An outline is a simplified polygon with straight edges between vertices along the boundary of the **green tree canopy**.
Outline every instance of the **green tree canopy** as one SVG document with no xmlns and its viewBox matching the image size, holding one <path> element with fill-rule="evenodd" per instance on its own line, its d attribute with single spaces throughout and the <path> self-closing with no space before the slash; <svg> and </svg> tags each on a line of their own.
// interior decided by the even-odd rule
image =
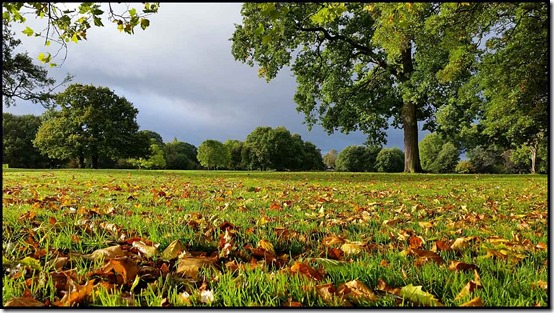
<svg viewBox="0 0 554 313">
<path fill-rule="evenodd" d="M 216 169 L 225 167 L 229 163 L 227 150 L 223 143 L 216 140 L 209 139 L 202 142 L 198 148 L 197 158 L 202 166 L 209 168 L 207 169 L 214 168 Z"/>
<path fill-rule="evenodd" d="M 420 143 L 420 149 L 422 166 L 424 171 L 436 173 L 449 173 L 454 172 L 456 165 L 458 164 L 460 153 L 459 149 L 452 143 L 448 142 L 436 133 L 432 133 L 424 137 Z"/>
<path fill-rule="evenodd" d="M 137 153 L 137 144 L 140 140 L 138 134 L 138 125 L 136 121 L 138 110 L 128 101 L 124 97 L 120 97 L 106 87 L 97 87 L 90 85 L 72 84 L 63 92 L 57 95 L 56 100 L 62 111 L 52 111 L 39 129 L 34 144 L 44 153 L 53 158 L 78 158 L 80 167 L 84 166 L 84 158 L 89 156 L 92 168 L 98 168 L 98 157 L 106 157 L 114 160 L 121 157 L 134 157 Z"/>
<path fill-rule="evenodd" d="M 418 121 L 424 121 L 424 128 L 432 130 L 435 125 L 434 112 L 457 92 L 458 82 L 469 77 L 472 58 L 468 52 L 475 48 L 471 41 L 471 35 L 462 31 L 446 33 L 438 26 L 445 23 L 440 12 L 449 10 L 461 13 L 465 8 L 465 4 L 400 3 L 245 3 L 241 12 L 243 19 L 241 24 L 236 26 L 232 39 L 232 53 L 236 60 L 259 66 L 259 75 L 269 81 L 274 78 L 282 67 L 290 66 L 297 80 L 297 89 L 294 99 L 297 104 L 297 110 L 304 113 L 309 127 L 318 121 L 330 133 L 337 129 L 346 132 L 361 130 L 368 135 L 368 144 L 379 144 L 386 143 L 385 131 L 390 125 L 404 128 L 405 172 L 421 172 L 418 145 Z M 463 64 L 454 69 L 450 64 Z"/>
<path fill-rule="evenodd" d="M 59 160 L 52 160 L 41 154 L 37 148 L 33 146 L 33 141 L 42 122 L 39 116 L 31 115 L 15 115 L 8 113 L 2 113 L 2 147 L 3 151 L 2 158 L 2 162 L 8 164 L 14 168 L 45 168 L 61 164 Z"/>
<path fill-rule="evenodd" d="M 336 170 L 339 171 L 362 172 L 370 171 L 374 168 L 375 156 L 373 156 L 373 161 L 368 148 L 364 146 L 346 146 L 338 155 L 336 161 Z"/>
<path fill-rule="evenodd" d="M 194 145 L 184 142 L 178 141 L 175 137 L 174 140 L 165 144 L 164 152 L 166 161 L 167 163 L 166 168 L 169 169 L 183 169 L 181 170 L 198 169 L 199 167 L 199 163 L 197 159 L 197 149 Z"/>
<path fill-rule="evenodd" d="M 334 149 L 331 150 L 323 156 L 323 161 L 326 167 L 331 168 L 335 168 L 336 158 L 337 160 L 338 152 Z"/>
<path fill-rule="evenodd" d="M 385 148 L 381 149 L 377 155 L 376 160 L 376 168 L 378 172 L 401 172 L 404 167 L 404 154 L 397 146 L 392 148 Z"/>
</svg>

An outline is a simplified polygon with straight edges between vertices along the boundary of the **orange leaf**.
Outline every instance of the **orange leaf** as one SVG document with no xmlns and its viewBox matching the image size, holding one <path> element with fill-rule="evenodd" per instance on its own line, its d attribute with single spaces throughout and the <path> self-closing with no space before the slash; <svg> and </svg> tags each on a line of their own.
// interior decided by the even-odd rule
<svg viewBox="0 0 554 313">
<path fill-rule="evenodd" d="M 340 244 L 342 245 L 345 241 L 345 239 L 336 235 L 337 234 L 332 234 L 322 239 L 322 244 L 326 246 L 336 245 Z"/>
<path fill-rule="evenodd" d="M 322 273 L 319 272 L 310 266 L 306 264 L 296 261 L 295 262 L 293 266 L 291 266 L 290 271 L 293 273 L 300 273 L 304 275 L 317 281 L 322 281 L 323 277 Z"/>
<path fill-rule="evenodd" d="M 398 296 L 400 296 L 400 294 L 401 288 L 393 288 L 387 284 L 384 280 L 380 279 L 379 279 L 376 287 L 378 291 L 379 290 L 384 291 L 391 294 Z"/>
<path fill-rule="evenodd" d="M 410 249 L 411 248 L 416 249 L 422 248 L 421 247 L 423 243 L 423 239 L 419 236 L 411 236 L 408 240 Z"/>
<path fill-rule="evenodd" d="M 412 249 L 408 248 L 408 253 L 412 255 L 417 256 L 419 257 L 416 262 L 420 265 L 428 261 L 433 261 L 438 264 L 444 263 L 445 261 L 437 254 L 431 251 L 416 249 Z"/>
<path fill-rule="evenodd" d="M 352 306 L 352 304 L 347 300 L 342 297 L 336 299 L 336 291 L 332 283 L 327 283 L 329 284 L 320 285 L 316 286 L 316 291 L 317 293 L 322 299 L 326 304 L 334 304 L 338 299 L 340 307 L 341 306 Z"/>
<path fill-rule="evenodd" d="M 130 282 L 134 280 L 139 271 L 138 265 L 131 259 L 127 257 L 112 259 L 109 263 L 104 266 L 103 270 L 106 274 L 113 269 L 115 273 L 120 274 L 123 278 L 123 282 Z"/>
<path fill-rule="evenodd" d="M 72 291 L 64 295 L 64 297 L 59 301 L 54 302 L 54 305 L 59 306 L 71 306 L 79 303 L 83 301 L 91 292 L 93 288 L 94 284 L 94 280 L 90 280 L 83 286 L 74 284 L 72 280 L 69 277 L 68 280 L 74 287 Z"/>
</svg>

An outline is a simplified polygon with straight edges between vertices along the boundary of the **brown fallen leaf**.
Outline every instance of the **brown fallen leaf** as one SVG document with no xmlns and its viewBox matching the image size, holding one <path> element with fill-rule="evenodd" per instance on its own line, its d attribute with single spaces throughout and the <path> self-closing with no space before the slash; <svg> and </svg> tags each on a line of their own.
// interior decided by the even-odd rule
<svg viewBox="0 0 554 313">
<path fill-rule="evenodd" d="M 285 307 L 301 307 L 303 306 L 302 303 L 295 301 L 294 301 L 290 298 L 280 306 Z"/>
<path fill-rule="evenodd" d="M 386 283 L 383 279 L 379 279 L 376 288 L 378 290 L 384 291 L 386 292 L 393 295 L 400 296 L 400 292 L 401 288 L 393 288 Z"/>
<path fill-rule="evenodd" d="M 261 239 L 258 244 L 257 247 L 257 248 L 262 249 L 269 252 L 273 254 L 275 254 L 274 248 L 271 242 L 268 241 L 264 239 Z"/>
<path fill-rule="evenodd" d="M 72 306 L 81 302 L 87 297 L 89 296 L 92 291 L 94 284 L 94 280 L 87 281 L 85 285 L 80 285 L 76 284 L 68 277 L 68 284 L 72 286 L 72 290 L 68 293 L 66 293 L 62 299 L 53 303 L 54 305 L 59 306 Z"/>
<path fill-rule="evenodd" d="M 43 307 L 47 306 L 44 303 L 37 300 L 31 297 L 16 297 L 7 301 L 4 305 L 6 307 Z"/>
<path fill-rule="evenodd" d="M 417 249 L 421 248 L 424 242 L 423 238 L 420 236 L 412 236 L 408 238 L 409 247 L 413 249 Z"/>
<path fill-rule="evenodd" d="M 363 301 L 370 301 L 372 302 L 378 300 L 377 295 L 369 288 L 359 280 L 353 280 L 342 284 L 338 286 L 337 293 L 340 295 L 345 295 L 348 300 L 354 304 L 358 304 Z"/>
<path fill-rule="evenodd" d="M 193 279 L 197 279 L 200 268 L 206 267 L 213 266 L 217 259 L 217 257 L 214 258 L 201 256 L 195 257 L 185 257 L 179 258 L 176 264 L 177 268 L 176 272 L 179 274 L 183 274 Z"/>
<path fill-rule="evenodd" d="M 418 259 L 417 259 L 415 264 L 420 265 L 429 261 L 432 261 L 438 264 L 441 264 L 445 262 L 440 255 L 437 254 L 431 251 L 426 250 L 414 249 L 408 248 L 407 252 L 409 255 L 418 256 Z"/>
<path fill-rule="evenodd" d="M 316 292 L 322 299 L 324 303 L 329 304 L 333 304 L 337 303 L 337 301 L 340 306 L 352 306 L 352 303 L 351 303 L 343 297 L 341 296 L 337 296 L 336 291 L 333 285 L 333 283 L 327 283 L 329 284 L 320 285 L 316 286 Z"/>
<path fill-rule="evenodd" d="M 345 243 L 345 239 L 342 237 L 336 235 L 336 234 L 332 234 L 328 236 L 323 238 L 322 240 L 322 244 L 326 246 L 337 245 L 341 245 Z"/>
<path fill-rule="evenodd" d="M 323 279 L 324 275 L 323 273 L 314 269 L 314 268 L 307 264 L 296 261 L 295 262 L 292 267 L 291 265 L 290 272 L 293 273 L 299 273 L 304 275 L 317 281 L 321 281 Z"/>
<path fill-rule="evenodd" d="M 139 266 L 131 258 L 125 257 L 113 259 L 102 268 L 102 272 L 107 273 L 112 270 L 116 273 L 122 276 L 124 283 L 132 282 L 135 278 L 139 271 Z"/>
<path fill-rule="evenodd" d="M 448 266 L 449 270 L 454 271 L 465 271 L 478 270 L 479 272 L 479 267 L 474 264 L 470 264 L 462 262 L 456 261 L 451 261 L 451 263 L 449 267 Z"/>
<path fill-rule="evenodd" d="M 102 259 L 112 259 L 118 256 L 123 256 L 125 255 L 123 250 L 122 250 L 121 246 L 117 245 L 119 246 L 114 246 L 93 251 L 92 253 L 87 255 L 83 255 L 84 258 L 95 260 Z"/>
<path fill-rule="evenodd" d="M 465 303 L 460 305 L 462 307 L 483 307 L 484 305 L 481 298 L 479 297 L 476 298 L 471 300 Z"/>
</svg>

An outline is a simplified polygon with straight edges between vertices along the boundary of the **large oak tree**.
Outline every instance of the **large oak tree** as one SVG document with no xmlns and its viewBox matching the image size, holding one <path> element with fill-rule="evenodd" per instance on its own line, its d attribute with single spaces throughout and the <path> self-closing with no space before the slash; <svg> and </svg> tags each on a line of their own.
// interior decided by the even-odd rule
<svg viewBox="0 0 554 313">
<path fill-rule="evenodd" d="M 440 10 L 463 10 L 463 4 L 407 3 L 380 3 L 374 4 L 350 3 L 245 3 L 242 8 L 243 23 L 236 26 L 232 39 L 232 53 L 236 60 L 259 66 L 259 75 L 272 80 L 284 66 L 290 66 L 298 84 L 294 99 L 297 104 L 297 110 L 304 113 L 309 127 L 318 121 L 330 133 L 338 129 L 344 132 L 360 130 L 367 134 L 369 144 L 386 144 L 386 130 L 390 125 L 404 128 L 405 172 L 420 172 L 421 168 L 418 148 L 418 121 L 424 122 L 423 128 L 431 130 L 435 127 L 434 113 L 436 109 L 448 101 L 456 91 L 459 82 L 470 75 L 470 66 L 457 68 L 456 76 L 449 72 L 449 64 L 454 62 L 471 64 L 472 59 L 460 60 L 450 53 L 461 46 L 465 52 L 474 48 L 468 33 L 459 32 L 452 36 L 435 27 L 441 20 Z"/>
</svg>

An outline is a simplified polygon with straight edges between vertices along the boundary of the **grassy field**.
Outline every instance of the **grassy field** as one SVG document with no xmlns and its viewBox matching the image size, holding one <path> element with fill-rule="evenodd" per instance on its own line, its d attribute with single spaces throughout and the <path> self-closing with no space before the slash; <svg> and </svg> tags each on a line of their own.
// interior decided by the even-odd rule
<svg viewBox="0 0 554 313">
<path fill-rule="evenodd" d="M 424 306 L 549 306 L 548 279 L 548 184 L 546 175 L 459 175 L 340 173 L 286 173 L 264 172 L 77 170 L 27 170 L 3 169 L 3 305 L 100 307 L 105 306 L 228 306 L 232 307 L 253 306 L 351 306 L 374 307 Z"/>
</svg>

